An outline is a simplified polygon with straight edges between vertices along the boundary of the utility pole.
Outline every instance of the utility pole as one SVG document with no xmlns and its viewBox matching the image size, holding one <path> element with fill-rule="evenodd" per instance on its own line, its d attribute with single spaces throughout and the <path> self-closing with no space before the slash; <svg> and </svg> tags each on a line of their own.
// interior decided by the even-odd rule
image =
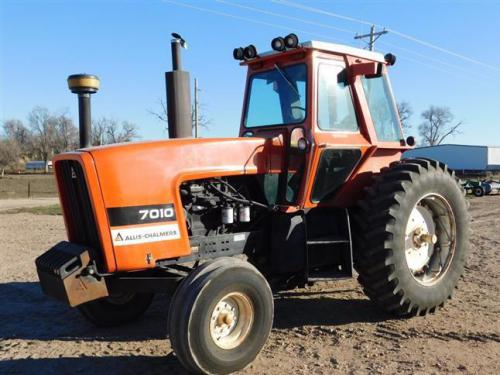
<svg viewBox="0 0 500 375">
<path fill-rule="evenodd" d="M 388 31 L 384 29 L 380 31 L 376 32 L 375 29 L 375 25 L 372 25 L 369 34 L 359 35 L 357 33 L 354 39 L 360 39 L 369 38 L 368 45 L 370 51 L 374 51 L 374 45 L 376 40 L 377 40 L 383 35 L 388 33 Z"/>
<path fill-rule="evenodd" d="M 197 138 L 198 138 L 198 120 L 199 122 L 198 115 L 198 82 L 196 78 L 194 80 L 194 137 Z"/>
</svg>

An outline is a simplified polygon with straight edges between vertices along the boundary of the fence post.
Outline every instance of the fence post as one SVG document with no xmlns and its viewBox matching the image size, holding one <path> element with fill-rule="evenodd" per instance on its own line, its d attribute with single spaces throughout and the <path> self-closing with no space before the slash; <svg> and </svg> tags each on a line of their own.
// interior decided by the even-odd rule
<svg viewBox="0 0 500 375">
<path fill-rule="evenodd" d="M 28 181 L 28 198 L 31 198 L 31 183 L 32 182 Z"/>
</svg>

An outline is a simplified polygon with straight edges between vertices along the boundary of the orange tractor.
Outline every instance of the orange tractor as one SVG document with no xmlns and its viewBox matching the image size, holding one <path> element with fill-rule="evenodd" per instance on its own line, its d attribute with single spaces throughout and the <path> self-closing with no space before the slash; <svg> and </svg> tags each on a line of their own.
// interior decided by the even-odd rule
<svg viewBox="0 0 500 375">
<path fill-rule="evenodd" d="M 167 322 L 171 344 L 181 364 L 194 373 L 229 373 L 243 368 L 255 358 L 268 338 L 273 322 L 273 292 L 326 280 L 352 277 L 354 268 L 365 293 L 384 310 L 403 317 L 433 312 L 450 297 L 463 270 L 468 247 L 469 217 L 463 192 L 452 172 L 442 162 L 420 159 L 401 159 L 402 153 L 413 145 L 413 138 L 404 139 L 387 72 L 396 57 L 344 46 L 314 41 L 301 43 L 294 34 L 273 39 L 271 52 L 258 54 L 254 46 L 234 49 L 234 56 L 248 71 L 239 138 L 192 139 L 188 74 L 180 65 L 181 37 L 176 33 L 172 42 L 174 70 L 166 74 L 169 126 L 171 139 L 88 148 L 91 94 L 98 90 L 99 82 L 95 76 L 79 75 L 69 77 L 70 90 L 79 94 L 82 149 L 54 157 L 54 166 L 68 237 L 35 260 L 43 292 L 77 307 L 89 321 L 101 326 L 125 324 L 139 317 L 148 308 L 155 293 L 173 293 Z"/>
</svg>

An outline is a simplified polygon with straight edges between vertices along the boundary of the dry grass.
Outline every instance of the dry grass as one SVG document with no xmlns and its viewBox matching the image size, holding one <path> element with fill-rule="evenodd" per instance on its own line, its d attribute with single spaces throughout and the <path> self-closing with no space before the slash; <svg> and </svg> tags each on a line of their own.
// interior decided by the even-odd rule
<svg viewBox="0 0 500 375">
<path fill-rule="evenodd" d="M 30 207 L 19 208 L 8 210 L 3 212 L 3 214 L 29 213 L 37 215 L 62 215 L 62 211 L 60 206 L 59 204 L 55 204 L 53 205 L 46 206 Z"/>
<path fill-rule="evenodd" d="M 45 197 L 52 197 L 57 196 L 57 192 L 55 178 L 53 174 L 32 174 L 30 175 L 7 175 L 0 179 L 0 199 L 11 198 Z M 28 188 L 29 190 L 29 196 L 28 193 Z"/>
</svg>

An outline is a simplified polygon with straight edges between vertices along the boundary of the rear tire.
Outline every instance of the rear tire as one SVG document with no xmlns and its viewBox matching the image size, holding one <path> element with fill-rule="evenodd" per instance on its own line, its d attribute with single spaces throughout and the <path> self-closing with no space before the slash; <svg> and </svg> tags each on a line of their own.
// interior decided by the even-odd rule
<svg viewBox="0 0 500 375">
<path fill-rule="evenodd" d="M 469 217 L 466 201 L 453 173 L 443 164 L 435 161 L 419 159 L 408 159 L 392 164 L 390 168 L 385 168 L 375 179 L 374 185 L 367 189 L 367 195 L 359 206 L 359 211 L 356 217 L 355 240 L 355 265 L 359 275 L 359 280 L 366 294 L 388 312 L 398 315 L 421 315 L 432 312 L 450 297 L 463 271 L 468 250 L 469 234 Z"/>
<path fill-rule="evenodd" d="M 240 370 L 254 360 L 267 340 L 273 321 L 273 295 L 267 282 L 260 272 L 247 262 L 232 258 L 221 258 L 209 263 L 206 263 L 194 271 L 181 283 L 172 300 L 168 320 L 171 345 L 178 358 L 185 368 L 194 373 L 225 374 Z"/>
<path fill-rule="evenodd" d="M 86 303 L 78 307 L 79 310 L 84 317 L 96 326 L 105 327 L 119 326 L 133 321 L 140 317 L 147 309 L 152 302 L 154 294 L 150 293 L 122 293 L 104 298 Z"/>
</svg>

